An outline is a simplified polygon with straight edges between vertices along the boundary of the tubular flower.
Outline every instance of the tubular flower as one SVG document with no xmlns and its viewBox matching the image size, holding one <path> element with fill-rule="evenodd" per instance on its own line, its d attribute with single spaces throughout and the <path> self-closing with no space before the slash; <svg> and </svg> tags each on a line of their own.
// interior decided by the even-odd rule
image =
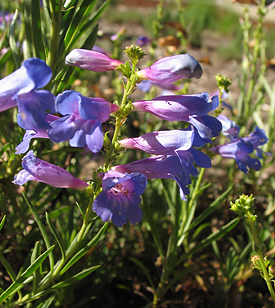
<svg viewBox="0 0 275 308">
<path fill-rule="evenodd" d="M 139 137 L 131 138 L 124 139 L 119 141 L 121 146 L 127 149 L 138 149 L 150 154 L 159 155 L 175 155 L 179 151 L 185 151 L 191 148 L 193 143 L 195 134 L 192 129 L 188 128 L 188 129 L 177 130 L 163 131 L 159 131 L 147 133 Z"/>
<path fill-rule="evenodd" d="M 101 123 L 105 122 L 109 117 L 110 113 L 114 112 L 120 108 L 116 105 L 110 103 L 101 98 L 88 98 L 75 91 L 64 91 L 62 94 L 58 95 L 56 101 L 58 110 L 64 117 L 52 122 L 51 125 L 51 129 L 48 130 L 48 134 L 51 140 L 56 143 L 70 140 L 70 145 L 73 147 L 84 147 L 86 144 L 93 153 L 96 153 L 100 151 L 103 145 L 103 132 Z"/>
<path fill-rule="evenodd" d="M 150 91 L 151 86 L 156 86 L 165 90 L 175 91 L 179 91 L 180 89 L 180 87 L 179 87 L 174 84 L 162 84 L 154 82 L 150 80 L 142 80 L 138 85 L 137 83 L 137 88 L 146 93 Z"/>
<path fill-rule="evenodd" d="M 235 159 L 239 169 L 247 174 L 249 169 L 253 168 L 257 171 L 261 169 L 261 165 L 260 161 L 256 158 L 252 158 L 248 155 L 252 153 L 256 150 L 256 155 L 262 159 L 262 149 L 259 148 L 259 146 L 265 144 L 268 140 L 263 130 L 256 127 L 254 132 L 250 134 L 246 137 L 235 139 L 228 143 L 209 149 L 225 158 L 231 158 Z"/>
<path fill-rule="evenodd" d="M 22 160 L 22 165 L 24 169 L 19 172 L 15 177 L 13 183 L 19 185 L 23 185 L 28 181 L 33 180 L 45 183 L 52 186 L 60 188 L 71 188 L 79 190 L 84 190 L 88 188 L 88 184 L 81 180 L 76 178 L 70 173 L 64 169 L 52 164 L 37 158 L 33 155 L 33 151 L 29 151 L 26 156 Z"/>
<path fill-rule="evenodd" d="M 55 96 L 46 90 L 37 90 L 39 91 L 32 92 L 22 95 L 21 95 L 16 98 L 18 106 L 18 110 L 19 112 L 17 116 L 17 121 L 18 125 L 24 129 L 28 130 L 35 129 L 48 129 L 52 127 L 50 125 L 44 117 L 48 114 L 47 111 L 54 113 L 56 112 L 55 100 Z"/>
<path fill-rule="evenodd" d="M 192 163 L 194 163 L 201 167 L 207 168 L 211 168 L 211 160 L 207 155 L 192 147 L 188 150 L 183 152 L 180 159 L 176 156 L 172 155 L 167 156 L 163 155 L 156 156 L 143 159 L 124 165 L 120 165 L 112 167 L 112 171 L 113 170 L 120 172 L 125 172 L 129 173 L 136 172 L 140 172 L 144 174 L 147 179 L 155 179 L 159 178 L 166 179 L 164 178 L 172 179 L 176 181 L 179 187 L 182 200 L 186 200 L 185 196 L 189 194 L 189 190 L 187 187 L 191 182 L 191 176 L 197 176 L 198 172 Z"/>
<path fill-rule="evenodd" d="M 108 57 L 108 56 L 100 52 L 95 51 L 91 50 L 79 49 L 74 49 L 66 56 L 65 61 L 66 64 L 78 67 L 84 69 L 97 72 L 112 71 L 116 69 L 123 62 Z"/>
<path fill-rule="evenodd" d="M 36 129 L 32 130 L 26 130 L 26 131 L 23 137 L 23 141 L 15 148 L 16 152 L 15 154 L 21 154 L 26 152 L 29 148 L 30 141 L 35 138 L 44 138 L 49 139 L 48 132 L 47 134 L 47 129 Z M 45 117 L 45 121 L 49 124 L 58 119 L 60 119 L 60 117 L 54 115 L 48 114 Z"/>
<path fill-rule="evenodd" d="M 136 40 L 136 45 L 140 46 L 141 47 L 145 46 L 150 43 L 151 43 L 151 40 L 146 36 L 139 36 Z"/>
<path fill-rule="evenodd" d="M 103 191 L 97 196 L 93 204 L 93 209 L 96 213 L 105 222 L 112 220 L 117 227 L 121 227 L 129 221 L 130 223 L 135 224 L 139 223 L 142 218 L 142 212 L 139 206 L 141 202 L 140 196 L 144 193 L 147 183 L 147 179 L 143 174 L 139 173 L 126 174 L 111 170 L 107 172 L 99 174 L 102 179 L 102 187 Z"/>
<path fill-rule="evenodd" d="M 222 124 L 222 131 L 225 136 L 232 140 L 238 138 L 240 130 L 240 127 L 233 121 L 232 121 L 225 116 L 221 114 L 217 116 L 217 118 Z"/>
<path fill-rule="evenodd" d="M 29 113 L 34 110 L 32 117 L 37 119 L 41 116 L 35 114 L 41 106 L 37 107 L 37 103 L 40 104 L 45 98 L 48 109 L 54 112 L 55 111 L 54 104 L 54 97 L 49 91 L 35 92 L 34 91 L 45 86 L 50 81 L 52 74 L 51 68 L 42 60 L 35 58 L 31 58 L 23 62 L 22 66 L 11 74 L 0 80 L 0 111 L 4 111 L 13 107 L 18 106 L 22 113 L 21 115 L 26 124 L 29 120 Z M 49 92 L 46 96 L 45 92 Z M 29 104 L 33 106 L 29 108 Z"/>
<path fill-rule="evenodd" d="M 209 139 L 219 134 L 222 128 L 221 123 L 215 118 L 206 114 L 215 109 L 219 106 L 219 101 L 217 96 L 215 96 L 210 99 L 208 92 L 201 93 L 203 94 L 189 95 L 174 95 L 160 96 L 152 100 L 133 102 L 134 111 L 144 111 L 155 115 L 162 119 L 169 121 L 185 121 L 191 123 L 196 127 L 201 138 L 205 139 Z"/>
<path fill-rule="evenodd" d="M 159 60 L 149 67 L 141 70 L 136 73 L 140 79 L 140 80 L 147 79 L 151 80 L 158 83 L 165 84 L 173 83 L 178 80 L 185 78 L 191 78 L 193 77 L 199 79 L 202 74 L 202 69 L 200 65 L 193 57 L 188 54 L 181 54 L 174 56 L 163 58 Z"/>
<path fill-rule="evenodd" d="M 181 161 L 182 154 L 184 156 L 186 151 L 190 149 L 193 146 L 191 145 L 201 147 L 207 142 L 201 138 L 198 134 L 196 129 L 189 127 L 190 128 L 178 130 L 162 131 L 153 132 L 145 134 L 139 137 L 131 138 L 124 139 L 119 141 L 121 147 L 128 149 L 138 149 L 150 154 L 157 155 L 177 155 Z"/>
</svg>

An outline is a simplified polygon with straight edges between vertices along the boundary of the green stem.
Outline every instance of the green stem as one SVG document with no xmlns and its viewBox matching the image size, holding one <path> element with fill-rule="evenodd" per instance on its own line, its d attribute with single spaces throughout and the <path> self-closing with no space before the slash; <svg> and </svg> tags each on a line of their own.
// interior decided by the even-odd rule
<svg viewBox="0 0 275 308">
<path fill-rule="evenodd" d="M 76 238 L 76 239 L 69 248 L 66 253 L 65 258 L 62 259 L 57 263 L 55 268 L 53 272 L 49 272 L 49 273 L 42 281 L 42 282 L 38 288 L 36 293 L 38 293 L 44 290 L 55 280 L 59 277 L 60 272 L 69 259 L 72 257 L 79 248 L 80 244 L 81 244 L 85 234 L 86 234 L 89 229 L 91 225 L 89 222 L 92 214 L 93 212 L 92 210 L 93 198 L 91 198 L 84 217 L 82 226 Z M 31 293 L 26 295 L 20 300 L 15 303 L 17 305 L 21 305 L 25 303 L 29 300 L 32 295 Z"/>
<path fill-rule="evenodd" d="M 255 252 L 257 253 L 261 267 L 261 272 L 262 270 L 263 277 L 266 282 L 268 288 L 273 301 L 275 304 L 275 294 L 271 281 L 271 279 L 267 271 L 267 269 L 265 265 L 263 254 L 260 243 L 258 238 L 256 229 L 252 220 L 248 212 L 247 219 L 249 226 L 254 242 L 255 248 L 256 246 Z"/>
<path fill-rule="evenodd" d="M 126 117 L 127 116 L 121 116 L 116 118 L 115 129 L 111 144 L 110 145 L 107 153 L 105 159 L 104 171 L 106 172 L 108 169 L 111 162 L 111 158 L 114 150 L 115 142 L 117 141 L 121 126 L 122 126 L 125 121 Z M 123 112 L 123 108 L 126 106 L 128 97 L 132 92 L 137 82 L 133 81 L 127 80 L 127 84 L 126 84 L 122 99 L 121 101 L 120 108 Z M 133 65 L 132 70 L 135 71 L 136 64 L 134 62 Z"/>
</svg>

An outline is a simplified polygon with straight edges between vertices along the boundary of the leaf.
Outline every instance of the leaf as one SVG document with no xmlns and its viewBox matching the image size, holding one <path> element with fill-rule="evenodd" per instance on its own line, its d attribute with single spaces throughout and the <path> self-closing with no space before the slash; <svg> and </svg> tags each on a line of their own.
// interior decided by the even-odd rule
<svg viewBox="0 0 275 308">
<path fill-rule="evenodd" d="M 49 249 L 50 247 L 50 242 L 44 226 L 38 215 L 35 210 L 31 202 L 27 199 L 27 198 L 23 191 L 22 193 L 24 198 L 32 213 L 38 226 L 40 230 L 42 235 L 45 242 L 46 248 Z M 51 252 L 49 255 L 49 259 L 51 271 L 52 273 L 54 266 L 54 260 L 53 255 Z"/>
<path fill-rule="evenodd" d="M 76 39 L 77 39 L 79 35 L 77 35 L 82 25 L 81 24 L 86 17 L 88 17 L 88 16 L 96 2 L 95 0 L 91 1 L 92 0 L 84 0 L 82 4 L 80 6 L 72 20 L 70 27 L 69 27 L 64 40 L 65 46 L 65 50 L 68 51 L 74 43 Z"/>
<path fill-rule="evenodd" d="M 59 288 L 65 287 L 74 283 L 84 278 L 100 267 L 101 267 L 101 265 L 97 265 L 84 270 L 79 273 L 78 273 L 70 278 L 60 282 L 56 284 L 51 287 L 52 290 Z"/>
<path fill-rule="evenodd" d="M 70 260 L 64 267 L 61 271 L 60 274 L 60 276 L 64 273 L 76 262 L 83 256 L 93 247 L 96 245 L 106 230 L 108 226 L 108 222 L 106 222 L 98 232 L 95 237 L 71 258 Z"/>
<path fill-rule="evenodd" d="M 149 282 L 151 286 L 155 293 L 155 288 L 153 282 L 153 281 L 148 270 L 143 264 L 142 262 L 141 262 L 137 259 L 133 257 L 129 257 L 129 259 L 142 269 L 145 275 L 146 275 Z"/>
<path fill-rule="evenodd" d="M 32 277 L 30 277 L 33 273 L 42 263 L 52 251 L 53 250 L 55 246 L 52 246 L 46 251 L 37 258 L 20 276 L 20 277 L 13 282 L 0 296 L 0 303 L 2 303 L 5 299 L 21 289 L 27 283 L 32 280 Z"/>
<path fill-rule="evenodd" d="M 214 212 L 216 209 L 224 200 L 231 192 L 233 188 L 233 186 L 231 186 L 213 202 L 212 202 L 206 210 L 196 218 L 190 226 L 188 230 L 188 231 L 195 227 L 196 226 L 202 221 Z"/>
<path fill-rule="evenodd" d="M 33 284 L 32 293 L 35 294 L 36 292 L 37 287 L 40 280 L 42 270 L 40 266 L 33 274 Z M 41 253 L 40 244 L 39 246 L 39 242 L 40 241 L 36 242 L 35 246 L 31 255 L 31 265 L 35 260 Z"/>
<path fill-rule="evenodd" d="M 41 23 L 40 10 L 40 5 L 39 1 L 27 0 L 24 1 L 27 2 L 31 2 L 29 3 L 31 11 L 31 18 L 32 36 L 33 40 L 34 56 L 39 58 L 45 60 L 44 45 L 42 39 Z"/>
<path fill-rule="evenodd" d="M 5 222 L 6 216 L 7 215 L 4 215 L 0 224 L 0 232 L 3 227 Z"/>
<path fill-rule="evenodd" d="M 187 258 L 191 256 L 199 250 L 207 246 L 212 243 L 212 242 L 217 240 L 222 237 L 230 231 L 239 223 L 240 219 L 238 217 L 234 219 L 227 224 L 222 227 L 221 228 L 221 229 L 211 234 L 200 242 L 195 245 L 191 250 L 180 258 L 177 263 L 178 264 L 182 262 Z"/>
<path fill-rule="evenodd" d="M 13 280 L 11 281 L 15 281 L 16 280 L 16 276 L 14 272 L 12 267 L 8 261 L 6 260 L 1 251 L 0 252 L 0 260 L 3 265 L 8 273 L 10 277 Z"/>
<path fill-rule="evenodd" d="M 49 226 L 51 230 L 51 231 L 55 238 L 58 244 L 61 251 L 63 261 L 65 258 L 65 247 L 62 239 L 56 229 L 53 225 L 50 220 L 47 211 L 46 214 L 46 219 Z"/>
<path fill-rule="evenodd" d="M 13 17 L 11 22 L 9 34 L 9 42 L 12 52 L 16 65 L 17 68 L 21 67 L 20 66 L 20 61 L 17 44 L 17 40 L 15 37 L 15 26 L 18 16 L 19 13 L 17 9 L 16 9 Z"/>
</svg>

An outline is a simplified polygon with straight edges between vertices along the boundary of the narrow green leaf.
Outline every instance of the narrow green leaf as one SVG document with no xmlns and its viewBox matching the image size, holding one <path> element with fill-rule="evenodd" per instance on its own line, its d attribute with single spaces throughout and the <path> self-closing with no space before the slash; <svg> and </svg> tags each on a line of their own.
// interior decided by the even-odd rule
<svg viewBox="0 0 275 308">
<path fill-rule="evenodd" d="M 188 231 L 195 227 L 196 226 L 202 221 L 214 212 L 219 205 L 224 201 L 231 192 L 233 188 L 233 186 L 231 186 L 213 202 L 210 204 L 208 208 L 193 221 L 190 226 L 188 230 Z"/>
<path fill-rule="evenodd" d="M 70 267 L 82 257 L 93 247 L 97 244 L 100 239 L 105 232 L 108 226 L 108 222 L 106 222 L 98 232 L 95 237 L 71 258 L 70 260 L 64 267 L 61 271 L 60 274 L 61 275 L 67 271 Z"/>
<path fill-rule="evenodd" d="M 4 154 L 11 145 L 11 143 L 9 142 L 7 143 L 1 148 L 0 153 L 0 157 Z"/>
<path fill-rule="evenodd" d="M 16 280 L 16 275 L 13 270 L 12 266 L 10 264 L 5 258 L 1 251 L 0 252 L 0 260 L 3 265 L 8 273 L 13 282 Z"/>
<path fill-rule="evenodd" d="M 22 193 L 24 198 L 32 213 L 38 226 L 40 230 L 42 235 L 45 242 L 46 248 L 48 249 L 51 247 L 49 239 L 44 226 L 38 215 L 35 210 L 31 202 L 27 199 L 27 198 L 23 191 Z M 52 253 L 49 254 L 49 259 L 51 271 L 52 273 L 54 266 L 54 258 Z"/>
<path fill-rule="evenodd" d="M 191 256 L 199 250 L 207 246 L 212 243 L 212 242 L 217 240 L 225 235 L 230 231 L 239 223 L 240 219 L 238 217 L 234 219 L 227 224 L 222 227 L 221 228 L 221 229 L 211 234 L 206 238 L 200 242 L 195 245 L 190 251 L 181 257 L 177 263 L 178 264 L 182 262 L 187 258 L 190 256 Z"/>
<path fill-rule="evenodd" d="M 102 266 L 100 265 L 98 265 L 84 270 L 79 273 L 78 273 L 70 278 L 60 282 L 56 284 L 51 287 L 52 291 L 54 289 L 65 287 L 74 283 L 84 278 L 100 267 Z"/>
<path fill-rule="evenodd" d="M 4 215 L 0 224 L 0 232 L 3 227 L 5 222 L 6 216 L 7 215 Z"/>
<path fill-rule="evenodd" d="M 144 205 L 142 209 L 145 216 L 150 226 L 153 237 L 158 249 L 158 251 L 161 257 L 164 258 L 164 253 L 162 244 L 158 230 L 152 213 L 151 208 L 147 201 L 146 197 L 147 196 L 143 197 L 143 203 Z"/>
<path fill-rule="evenodd" d="M 33 274 L 33 284 L 32 293 L 35 294 L 37 289 L 38 284 L 40 280 L 41 266 L 39 270 L 39 267 Z M 31 265 L 37 259 L 40 254 L 40 247 L 39 242 L 40 241 L 36 242 L 35 246 L 31 255 Z"/>
<path fill-rule="evenodd" d="M 31 13 L 31 18 L 32 36 L 33 40 L 34 56 L 39 58 L 45 60 L 44 45 L 42 39 L 41 22 L 40 9 L 40 5 L 39 1 L 28 0 L 24 0 L 30 2 L 29 7 L 30 5 Z"/>
<path fill-rule="evenodd" d="M 193 267 L 192 269 L 190 265 L 190 268 L 187 268 L 183 269 L 178 273 L 176 273 L 176 274 L 170 282 L 169 280 L 169 283 L 163 292 L 164 293 L 166 293 L 173 285 L 173 284 L 177 282 L 181 279 L 187 275 L 191 272 L 193 271 Z"/>
<path fill-rule="evenodd" d="M 17 44 L 17 40 L 15 36 L 15 27 L 18 16 L 19 13 L 17 9 L 16 9 L 13 17 L 11 22 L 9 34 L 9 42 L 12 52 L 16 65 L 17 68 L 21 67 L 20 66 L 20 61 Z"/>
<path fill-rule="evenodd" d="M 92 49 L 95 43 L 97 36 L 98 28 L 98 24 L 97 24 L 89 35 L 86 39 L 84 43 L 81 47 L 83 49 Z"/>
<path fill-rule="evenodd" d="M 5 299 L 21 289 L 23 286 L 32 280 L 32 277 L 30 277 L 33 273 L 42 263 L 52 251 L 54 249 L 54 245 L 52 247 L 39 256 L 20 276 L 20 277 L 13 282 L 5 291 L 5 292 L 0 295 L 0 303 L 2 303 Z"/>
<path fill-rule="evenodd" d="M 92 0 L 84 0 L 83 2 L 77 11 L 73 19 L 67 32 L 64 40 L 66 48 L 66 51 L 70 50 L 71 46 L 73 45 L 75 41 L 78 37 L 78 32 L 84 19 L 87 18 L 92 9 L 96 2 L 95 0 L 91 1 Z"/>
<path fill-rule="evenodd" d="M 50 308 L 52 303 L 55 298 L 55 295 L 54 295 L 50 297 L 45 301 L 40 304 L 39 304 L 37 308 Z"/>
<path fill-rule="evenodd" d="M 33 42 L 32 29 L 31 10 L 31 4 L 29 0 L 25 0 L 23 4 L 23 8 L 24 14 L 23 14 L 25 30 L 26 40 L 26 51 L 27 55 L 25 55 L 29 58 L 33 56 Z"/>
<path fill-rule="evenodd" d="M 83 24 L 81 28 L 81 32 L 83 32 L 87 31 L 87 30 L 91 25 L 93 23 L 99 18 L 105 9 L 106 7 L 110 2 L 111 1 L 105 1 L 91 17 L 87 22 Z"/>
<path fill-rule="evenodd" d="M 46 219 L 49 226 L 58 244 L 61 251 L 63 261 L 65 258 L 65 249 L 63 241 L 56 229 L 51 222 L 48 216 L 48 214 L 46 211 Z"/>
<path fill-rule="evenodd" d="M 142 269 L 145 275 L 146 275 L 149 282 L 151 286 L 155 293 L 155 289 L 153 281 L 148 270 L 143 264 L 142 262 L 141 262 L 137 259 L 133 257 L 129 257 L 129 259 Z"/>
</svg>

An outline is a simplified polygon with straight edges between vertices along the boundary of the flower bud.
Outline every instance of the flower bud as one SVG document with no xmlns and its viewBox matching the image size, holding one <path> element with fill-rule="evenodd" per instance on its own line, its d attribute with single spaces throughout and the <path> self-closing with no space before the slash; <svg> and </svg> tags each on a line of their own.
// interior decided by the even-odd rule
<svg viewBox="0 0 275 308">
<path fill-rule="evenodd" d="M 148 79 L 158 83 L 164 84 L 168 84 L 184 78 L 191 78 L 193 77 L 199 79 L 202 74 L 202 69 L 200 65 L 193 57 L 188 54 L 182 54 L 164 58 L 159 60 L 149 67 L 136 72 L 140 79 L 140 81 L 144 79 Z"/>
<path fill-rule="evenodd" d="M 67 55 L 65 59 L 65 63 L 68 65 L 76 66 L 83 69 L 87 69 L 91 71 L 99 72 L 108 71 L 112 71 L 116 69 L 122 62 L 111 58 L 102 53 L 90 50 L 80 49 L 74 49 Z"/>
</svg>

